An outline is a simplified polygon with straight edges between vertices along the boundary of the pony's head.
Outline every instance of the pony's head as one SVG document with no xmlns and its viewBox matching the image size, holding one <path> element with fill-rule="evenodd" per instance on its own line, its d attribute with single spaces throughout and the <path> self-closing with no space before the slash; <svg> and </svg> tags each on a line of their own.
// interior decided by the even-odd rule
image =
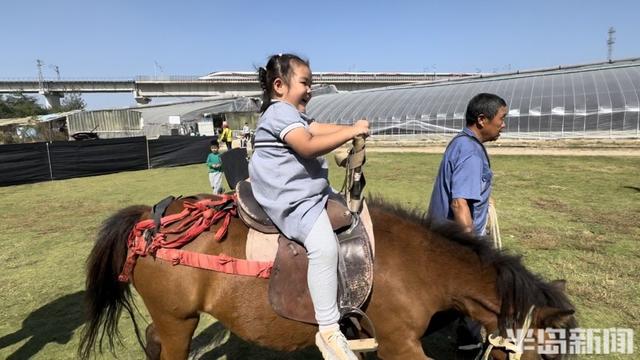
<svg viewBox="0 0 640 360">
<path fill-rule="evenodd" d="M 497 308 L 493 309 L 497 318 L 497 329 L 492 336 L 495 340 L 490 353 L 495 359 L 525 360 L 560 359 L 568 352 L 572 329 L 577 327 L 573 306 L 565 292 L 565 280 L 559 280 L 548 282 L 530 271 L 523 265 L 521 257 L 494 248 L 488 239 L 470 234 L 453 221 L 435 223 L 418 211 L 407 210 L 397 205 L 391 204 L 377 196 L 367 202 L 371 207 L 380 209 L 401 219 L 421 225 L 427 235 L 420 239 L 426 243 L 425 249 L 432 249 L 439 246 L 452 254 L 461 253 L 463 249 L 473 252 L 482 269 L 494 269 L 477 276 L 491 276 L 491 279 L 477 280 L 495 282 L 495 287 L 487 286 L 486 298 L 496 302 Z M 459 266 L 470 263 L 471 259 L 467 256 Z"/>
<path fill-rule="evenodd" d="M 495 283 L 500 306 L 497 316 L 497 328 L 493 342 L 488 341 L 487 346 L 492 345 L 496 349 L 490 352 L 495 359 L 523 360 L 560 360 L 570 351 L 571 330 L 577 328 L 577 322 L 574 316 L 575 309 L 565 292 L 565 280 L 557 280 L 548 282 L 530 271 L 523 265 L 521 257 L 494 248 L 488 239 L 471 235 L 454 222 L 442 224 L 428 224 L 428 218 L 426 224 L 433 231 L 442 235 L 448 240 L 470 249 L 477 254 L 482 266 L 495 268 Z"/>
<path fill-rule="evenodd" d="M 577 327 L 577 322 L 574 315 L 575 311 L 565 294 L 565 280 L 556 280 L 542 285 L 539 296 L 532 299 L 532 303 L 538 303 L 539 305 L 532 304 L 524 317 L 519 322 L 517 315 L 507 328 L 502 327 L 498 330 L 500 334 L 490 334 L 487 340 L 487 352 L 491 353 L 492 358 L 500 360 L 558 360 L 564 358 L 569 353 L 572 336 L 571 330 Z"/>
</svg>

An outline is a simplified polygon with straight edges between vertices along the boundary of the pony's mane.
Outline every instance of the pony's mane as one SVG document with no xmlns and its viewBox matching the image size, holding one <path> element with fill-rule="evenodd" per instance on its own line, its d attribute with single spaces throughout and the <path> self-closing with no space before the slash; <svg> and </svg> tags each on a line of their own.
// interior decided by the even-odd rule
<svg viewBox="0 0 640 360">
<path fill-rule="evenodd" d="M 376 208 L 413 223 L 421 225 L 427 231 L 438 235 L 450 242 L 469 249 L 476 253 L 483 265 L 495 267 L 497 277 L 496 285 L 501 304 L 500 314 L 497 320 L 501 331 L 523 322 L 531 305 L 538 307 L 554 307 L 563 309 L 574 308 L 563 291 L 555 287 L 527 269 L 522 263 L 521 256 L 511 254 L 494 248 L 489 240 L 485 237 L 476 236 L 467 232 L 459 225 L 452 221 L 434 223 L 428 219 L 425 213 L 416 209 L 407 209 L 397 204 L 393 204 L 379 196 L 367 197 L 367 204 L 372 208 Z M 572 318 L 568 327 L 578 326 Z M 515 316 L 509 315 L 511 308 Z"/>
</svg>

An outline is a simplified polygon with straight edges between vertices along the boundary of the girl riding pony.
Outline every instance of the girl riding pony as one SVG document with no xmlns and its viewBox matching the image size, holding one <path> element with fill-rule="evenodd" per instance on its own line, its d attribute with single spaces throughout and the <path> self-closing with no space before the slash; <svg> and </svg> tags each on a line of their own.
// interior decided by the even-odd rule
<svg viewBox="0 0 640 360">
<path fill-rule="evenodd" d="M 304 112 L 311 95 L 312 74 L 308 62 L 293 54 L 272 55 L 265 67 L 259 68 L 259 78 L 263 91 L 261 114 L 255 133 L 255 150 L 250 161 L 249 170 L 254 196 L 275 224 L 284 235 L 303 244 L 307 250 L 309 260 L 307 280 L 319 330 L 316 336 L 316 344 L 326 359 L 356 359 L 338 325 L 340 318 L 337 302 L 338 282 L 338 244 L 325 209 L 328 195 L 331 191 L 328 179 L 328 166 L 323 156 L 357 136 L 368 134 L 370 124 L 365 120 L 359 120 L 352 126 L 321 124 L 308 117 Z"/>
</svg>

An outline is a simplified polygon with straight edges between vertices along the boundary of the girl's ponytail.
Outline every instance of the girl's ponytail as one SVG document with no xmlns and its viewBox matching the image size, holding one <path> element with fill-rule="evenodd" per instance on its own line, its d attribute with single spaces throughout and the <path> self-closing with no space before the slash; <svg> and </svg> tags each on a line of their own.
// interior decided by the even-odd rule
<svg viewBox="0 0 640 360">
<path fill-rule="evenodd" d="M 267 70 L 263 67 L 258 67 L 258 78 L 262 91 L 262 104 L 260 110 L 261 113 L 267 109 L 270 104 L 272 96 L 272 88 L 269 84 L 267 77 Z"/>
<path fill-rule="evenodd" d="M 258 70 L 258 76 L 262 91 L 263 90 L 264 91 L 268 89 L 267 84 L 267 72 L 265 68 L 263 67 L 259 67 Z"/>
</svg>

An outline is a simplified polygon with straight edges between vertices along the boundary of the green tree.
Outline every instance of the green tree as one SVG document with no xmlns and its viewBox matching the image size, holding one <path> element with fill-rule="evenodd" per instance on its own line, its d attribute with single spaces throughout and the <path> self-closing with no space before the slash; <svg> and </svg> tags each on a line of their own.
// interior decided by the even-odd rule
<svg viewBox="0 0 640 360">
<path fill-rule="evenodd" d="M 86 103 L 80 93 L 70 93 L 61 99 L 61 106 L 50 109 L 47 109 L 40 105 L 35 97 L 25 95 L 20 93 L 9 95 L 0 95 L 0 118 L 15 118 L 42 115 L 52 113 L 63 112 L 75 110 L 84 110 L 86 107 Z"/>
<path fill-rule="evenodd" d="M 55 107 L 51 112 L 63 112 L 75 110 L 84 110 L 86 107 L 86 102 L 82 98 L 80 93 L 68 93 L 65 97 L 61 99 L 61 103 L 60 107 Z"/>
<path fill-rule="evenodd" d="M 4 95 L 0 96 L 0 118 L 13 118 L 47 114 L 47 110 L 38 103 L 37 99 L 20 93 L 9 95 Z"/>
</svg>

